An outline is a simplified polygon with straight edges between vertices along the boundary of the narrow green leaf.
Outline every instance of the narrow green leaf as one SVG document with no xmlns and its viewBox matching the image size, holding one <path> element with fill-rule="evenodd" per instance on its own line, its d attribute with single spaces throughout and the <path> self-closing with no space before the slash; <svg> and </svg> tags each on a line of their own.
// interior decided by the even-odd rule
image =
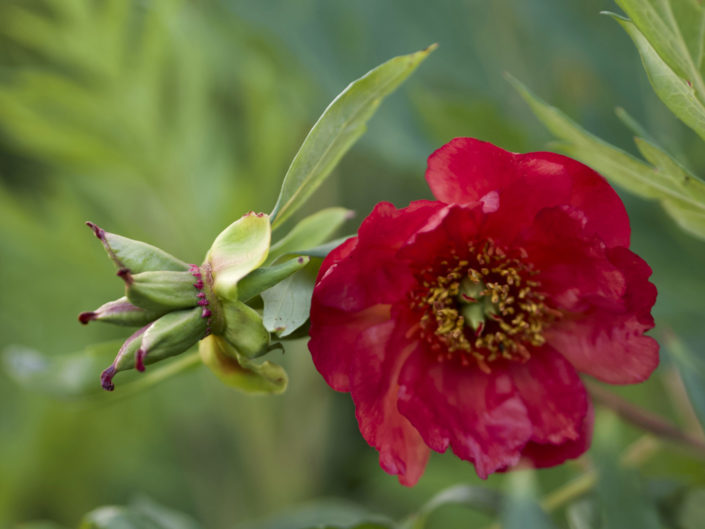
<svg viewBox="0 0 705 529">
<path fill-rule="evenodd" d="M 561 150 L 589 165 L 615 183 L 636 194 L 646 198 L 658 199 L 680 226 L 698 237 L 705 238 L 705 230 L 702 224 L 701 214 L 705 212 L 705 184 L 687 171 L 664 151 L 653 144 L 640 138 L 636 138 L 637 145 L 647 159 L 656 165 L 656 168 L 603 141 L 583 129 L 555 107 L 550 106 L 530 92 L 525 86 L 509 75 L 509 80 L 531 107 L 537 116 L 552 133 L 563 141 L 559 145 Z"/>
<path fill-rule="evenodd" d="M 394 523 L 386 517 L 371 513 L 360 505 L 339 499 L 319 499 L 300 505 L 288 508 L 262 520 L 236 526 L 240 529 L 391 529 L 395 527 Z"/>
<path fill-rule="evenodd" d="M 312 292 L 320 262 L 317 260 L 271 288 L 262 292 L 261 296 L 264 302 L 263 319 L 264 325 L 267 330 L 282 338 L 291 334 L 308 320 L 310 309 Z"/>
<path fill-rule="evenodd" d="M 676 116 L 705 140 L 705 99 L 701 100 L 696 92 L 692 79 L 686 79 L 678 75 L 661 57 L 635 25 L 630 21 L 625 20 L 620 17 L 614 17 L 631 37 L 639 52 L 644 66 L 652 86 L 657 95 Z M 697 74 L 698 83 L 702 83 L 702 78 Z"/>
<path fill-rule="evenodd" d="M 635 136 L 640 137 L 655 145 L 659 144 L 642 125 L 622 107 L 617 107 L 615 110 L 615 114 L 626 127 L 632 131 Z"/>
<path fill-rule="evenodd" d="M 603 529 L 623 529 L 629 527 L 644 529 L 662 529 L 655 505 L 648 498 L 638 474 L 635 470 L 619 466 L 619 423 L 617 417 L 607 412 L 597 415 L 592 451 L 598 472 L 596 488 L 598 507 L 602 515 Z"/>
<path fill-rule="evenodd" d="M 110 506 L 101 507 L 86 514 L 81 522 L 80 529 L 199 529 L 200 527 L 197 523 L 185 515 L 164 507 L 148 500 L 142 499 L 126 507 Z"/>
<path fill-rule="evenodd" d="M 555 107 L 549 105 L 529 91 L 525 86 L 512 76 L 507 74 L 507 78 L 530 106 L 541 122 L 556 136 L 565 142 L 560 144 L 562 150 L 569 150 L 571 155 L 590 165 L 597 171 L 614 180 L 617 184 L 634 193 L 647 198 L 655 198 L 662 197 L 663 193 L 672 194 L 668 187 L 657 180 L 652 182 L 651 175 L 652 171 L 648 165 L 625 152 L 612 146 L 583 129 Z"/>
<path fill-rule="evenodd" d="M 311 257 L 316 258 L 324 259 L 332 250 L 336 248 L 355 235 L 351 233 L 351 235 L 344 236 L 329 242 L 316 247 L 301 251 L 297 252 L 297 254 Z"/>
<path fill-rule="evenodd" d="M 280 256 L 297 253 L 320 245 L 326 241 L 343 223 L 354 215 L 353 211 L 338 206 L 321 210 L 301 220 L 288 234 L 271 246 L 267 262 L 271 263 Z"/>
<path fill-rule="evenodd" d="M 502 529 L 552 529 L 556 527 L 549 516 L 541 508 L 537 499 L 537 489 L 535 472 L 531 470 L 513 471 L 509 476 L 507 497 L 502 507 L 501 514 L 501 521 Z"/>
<path fill-rule="evenodd" d="M 364 132 L 366 123 L 372 116 L 384 97 L 392 93 L 418 66 L 437 45 L 433 45 L 421 51 L 393 58 L 374 69 L 349 85 L 326 109 L 311 130 L 293 160 L 284 178 L 280 193 L 271 215 L 273 228 L 279 226 L 301 206 L 320 185 L 347 151 Z"/>
<path fill-rule="evenodd" d="M 705 63 L 702 56 L 705 51 L 705 5 L 698 0 L 616 0 L 617 4 L 621 7 L 667 65 L 682 78 L 692 82 L 700 99 L 705 101 L 705 84 L 702 79 L 705 74 Z"/>
<path fill-rule="evenodd" d="M 664 344 L 680 374 L 692 405 L 703 429 L 705 430 L 705 359 L 698 355 L 692 350 L 675 335 L 671 331 L 664 334 Z"/>
<path fill-rule="evenodd" d="M 238 283 L 238 299 L 243 302 L 248 301 L 263 291 L 272 287 L 307 265 L 310 261 L 310 257 L 300 256 L 294 259 L 290 259 L 280 264 L 268 267 L 261 267 L 251 272 Z"/>
</svg>

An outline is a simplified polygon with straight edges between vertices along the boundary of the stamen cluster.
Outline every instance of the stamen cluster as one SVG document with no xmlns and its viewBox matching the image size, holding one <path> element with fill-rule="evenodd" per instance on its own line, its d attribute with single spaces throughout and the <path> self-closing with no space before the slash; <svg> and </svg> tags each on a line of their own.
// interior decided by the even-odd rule
<svg viewBox="0 0 705 529">
<path fill-rule="evenodd" d="M 490 239 L 479 243 L 470 243 L 461 256 L 455 249 L 448 256 L 417 273 L 418 287 L 410 292 L 412 310 L 421 313 L 419 329 L 420 337 L 427 342 L 439 361 L 456 360 L 465 366 L 474 360 L 483 371 L 490 372 L 490 363 L 500 359 L 524 362 L 530 358 L 530 348 L 545 344 L 543 329 L 559 316 L 559 312 L 547 306 L 538 281 L 531 279 L 539 273 L 526 259 L 525 251 L 518 249 L 512 257 Z"/>
</svg>

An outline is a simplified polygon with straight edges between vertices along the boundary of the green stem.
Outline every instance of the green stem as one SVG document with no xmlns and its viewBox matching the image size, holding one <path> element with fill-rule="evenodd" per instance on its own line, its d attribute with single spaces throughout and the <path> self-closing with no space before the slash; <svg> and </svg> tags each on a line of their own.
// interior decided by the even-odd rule
<svg viewBox="0 0 705 529">
<path fill-rule="evenodd" d="M 705 443 L 699 438 L 684 432 L 658 415 L 644 409 L 624 399 L 592 381 L 584 380 L 585 384 L 594 400 L 600 404 L 616 413 L 621 418 L 658 437 L 670 440 L 686 446 L 697 456 L 705 458 Z"/>
</svg>

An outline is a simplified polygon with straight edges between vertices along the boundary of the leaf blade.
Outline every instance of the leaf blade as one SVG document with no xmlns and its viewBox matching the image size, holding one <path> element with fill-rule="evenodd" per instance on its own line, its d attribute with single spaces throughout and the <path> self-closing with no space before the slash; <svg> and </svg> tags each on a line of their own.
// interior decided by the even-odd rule
<svg viewBox="0 0 705 529">
<path fill-rule="evenodd" d="M 339 160 L 364 132 L 366 123 L 372 116 L 384 97 L 392 93 L 418 66 L 437 46 L 433 45 L 425 49 L 411 54 L 395 57 L 380 65 L 349 85 L 332 101 L 312 128 L 293 160 L 285 176 L 279 196 L 271 214 L 273 228 L 278 227 L 298 209 L 330 173 Z"/>
</svg>

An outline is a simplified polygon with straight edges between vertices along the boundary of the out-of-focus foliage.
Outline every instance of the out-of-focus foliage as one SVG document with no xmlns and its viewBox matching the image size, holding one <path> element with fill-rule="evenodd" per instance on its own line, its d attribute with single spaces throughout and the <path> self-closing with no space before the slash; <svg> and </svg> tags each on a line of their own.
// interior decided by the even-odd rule
<svg viewBox="0 0 705 529">
<path fill-rule="evenodd" d="M 365 215 L 380 199 L 402 205 L 427 193 L 423 177 L 426 156 L 453 136 L 476 136 L 516 151 L 541 150 L 547 139 L 501 75 L 507 70 L 598 136 L 636 156 L 629 130 L 620 126 L 611 109 L 619 103 L 670 153 L 695 175 L 702 174 L 705 160 L 701 139 L 673 117 L 652 92 L 633 46 L 620 27 L 598 11 L 615 8 L 611 1 L 509 0 L 353 2 L 261 0 L 6 0 L 0 3 L 0 269 L 4 281 L 0 305 L 0 350 L 13 344 L 38 351 L 53 361 L 88 344 L 120 337 L 107 327 L 79 327 L 75 315 L 119 294 L 121 286 L 93 237 L 82 224 L 90 219 L 113 231 L 156 244 L 192 262 L 199 261 L 217 233 L 246 211 L 270 211 L 290 161 L 324 106 L 349 82 L 385 59 L 439 42 L 439 49 L 380 110 L 364 136 L 300 215 L 328 206 L 344 206 Z M 414 489 L 404 489 L 377 467 L 376 453 L 361 440 L 348 398 L 330 391 L 315 372 L 302 339 L 282 357 L 291 381 L 285 397 L 247 398 L 227 389 L 205 369 L 196 370 L 129 399 L 82 403 L 53 399 L 20 389 L 3 371 L 0 376 L 0 527 L 34 519 L 50 519 L 65 527 L 77 527 L 83 515 L 102 505 L 123 505 L 143 493 L 211 528 L 304 527 L 324 523 L 345 527 L 365 520 L 365 512 L 380 512 L 400 520 L 445 487 L 461 482 L 492 489 L 504 488 L 507 476 L 497 475 L 482 483 L 467 466 L 450 456 L 433 456 L 425 476 Z M 625 196 L 632 221 L 634 249 L 651 264 L 660 293 L 656 313 L 658 327 L 670 326 L 694 352 L 701 352 L 704 244 L 682 233 L 655 205 Z M 643 461 L 634 478 L 666 527 L 695 529 L 697 495 L 705 485 L 702 459 L 667 443 Z M 602 527 L 600 499 L 581 477 L 601 455 L 592 451 L 581 461 L 538 473 L 535 494 L 557 527 Z M 700 435 L 667 361 L 659 374 L 647 383 L 619 391 L 623 396 Z M 448 504 L 427 514 L 425 528 L 487 527 L 497 516 L 467 505 Z M 630 455 L 638 431 L 615 421 L 613 451 Z M 336 504 L 326 512 L 318 498 L 343 497 L 366 508 Z M 579 503 L 557 501 L 578 479 Z"/>
</svg>

